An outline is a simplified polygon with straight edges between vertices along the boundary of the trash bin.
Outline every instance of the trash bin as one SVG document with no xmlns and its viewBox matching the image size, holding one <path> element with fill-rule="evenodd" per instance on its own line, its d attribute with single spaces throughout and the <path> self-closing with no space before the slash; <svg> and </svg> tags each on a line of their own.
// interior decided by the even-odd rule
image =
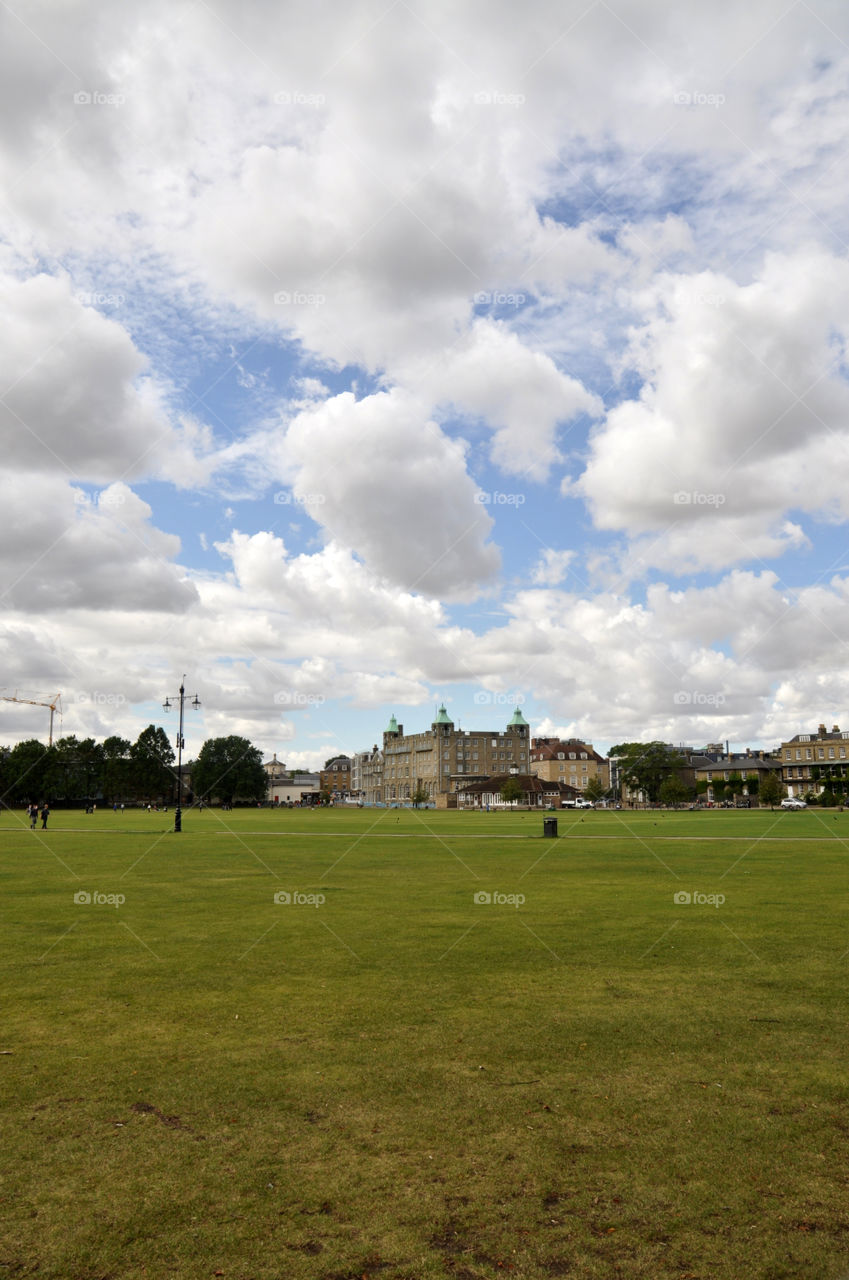
<svg viewBox="0 0 849 1280">
<path fill-rule="evenodd" d="M 558 833 L 557 818 L 544 818 L 544 837 L 557 837 Z"/>
</svg>

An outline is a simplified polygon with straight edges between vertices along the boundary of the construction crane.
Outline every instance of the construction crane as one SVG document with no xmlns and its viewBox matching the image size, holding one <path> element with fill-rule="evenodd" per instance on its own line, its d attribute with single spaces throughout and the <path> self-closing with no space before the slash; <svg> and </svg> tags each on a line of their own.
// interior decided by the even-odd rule
<svg viewBox="0 0 849 1280">
<path fill-rule="evenodd" d="M 58 709 L 61 717 L 61 692 L 57 692 L 49 701 L 43 701 L 20 697 L 16 691 L 15 696 L 0 695 L 0 700 L 39 706 L 49 708 L 50 712 L 49 733 L 49 744 L 52 748 L 53 740 L 54 713 Z"/>
</svg>

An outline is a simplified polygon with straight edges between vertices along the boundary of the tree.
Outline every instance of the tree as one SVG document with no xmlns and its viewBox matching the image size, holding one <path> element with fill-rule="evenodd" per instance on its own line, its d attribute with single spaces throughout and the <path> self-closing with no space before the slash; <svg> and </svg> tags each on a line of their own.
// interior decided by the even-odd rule
<svg viewBox="0 0 849 1280">
<path fill-rule="evenodd" d="M 251 801 L 265 800 L 268 787 L 268 777 L 263 766 L 262 753 L 243 737 L 231 736 L 205 740 L 193 767 L 192 782 L 194 792 L 198 797 L 219 799 L 222 803 L 232 804 L 235 799 Z"/>
<path fill-rule="evenodd" d="M 509 777 L 502 785 L 500 789 L 500 794 L 501 798 L 504 802 L 512 805 L 522 798 L 523 793 L 521 785 L 516 777 Z"/>
<path fill-rule="evenodd" d="M 164 729 L 151 725 L 141 732 L 136 742 L 130 747 L 129 752 L 132 763 L 132 780 L 137 793 L 150 799 L 170 798 L 175 792 L 174 753 Z"/>
<path fill-rule="evenodd" d="M 423 782 L 419 781 L 416 786 L 412 799 L 413 806 L 417 808 L 419 805 L 427 803 L 429 798 L 427 789 Z"/>
<path fill-rule="evenodd" d="M 632 789 L 643 791 L 650 802 L 657 802 L 661 783 L 684 764 L 678 752 L 660 741 L 653 741 L 647 744 L 638 742 L 624 743 L 611 748 L 609 757 L 618 759 L 621 779 Z"/>
<path fill-rule="evenodd" d="M 783 798 L 786 789 L 776 773 L 770 772 L 764 776 L 759 788 L 759 802 L 763 805 L 769 804 L 771 808 Z"/>
<path fill-rule="evenodd" d="M 37 803 L 48 798 L 50 768 L 55 751 L 34 738 L 17 743 L 7 756 L 4 769 L 4 799 L 10 804 L 31 801 Z"/>
<path fill-rule="evenodd" d="M 102 743 L 103 761 L 101 785 L 104 798 L 113 803 L 127 796 L 131 788 L 131 780 L 130 741 L 113 734 Z"/>
<path fill-rule="evenodd" d="M 672 774 L 661 783 L 659 790 L 659 801 L 669 807 L 674 807 L 679 804 L 683 803 L 691 798 L 691 790 L 680 778 Z"/>
<path fill-rule="evenodd" d="M 604 799 L 608 794 L 601 779 L 596 775 L 590 778 L 584 791 L 585 798 L 593 803 L 596 803 Z"/>
</svg>

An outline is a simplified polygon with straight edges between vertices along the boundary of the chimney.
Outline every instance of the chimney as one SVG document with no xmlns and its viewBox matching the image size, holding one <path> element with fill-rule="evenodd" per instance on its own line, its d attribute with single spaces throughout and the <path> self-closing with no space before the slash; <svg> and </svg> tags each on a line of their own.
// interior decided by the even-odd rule
<svg viewBox="0 0 849 1280">
<path fill-rule="evenodd" d="M 835 724 L 833 727 L 832 732 L 836 734 L 840 732 L 839 726 Z"/>
<path fill-rule="evenodd" d="M 820 724 L 818 727 L 818 735 L 821 739 L 826 736 L 826 729 L 824 724 Z"/>
</svg>

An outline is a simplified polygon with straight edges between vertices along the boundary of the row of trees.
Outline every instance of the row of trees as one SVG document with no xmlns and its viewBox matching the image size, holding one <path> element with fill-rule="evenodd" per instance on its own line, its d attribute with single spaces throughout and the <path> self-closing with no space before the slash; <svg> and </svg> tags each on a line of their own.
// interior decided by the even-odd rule
<svg viewBox="0 0 849 1280">
<path fill-rule="evenodd" d="M 774 772 L 766 774 L 760 783 L 756 774 L 745 778 L 738 772 L 732 772 L 727 782 L 710 784 L 702 781 L 691 787 L 681 778 L 680 772 L 685 766 L 685 761 L 679 753 L 662 742 L 655 741 L 650 743 L 624 743 L 610 748 L 610 756 L 619 758 L 621 778 L 632 789 L 641 790 L 650 802 L 674 805 L 691 801 L 712 786 L 716 796 L 731 800 L 745 792 L 750 796 L 758 794 L 761 805 L 772 805 L 779 803 L 785 792 L 784 784 Z M 585 793 L 591 799 L 601 798 L 590 794 L 590 785 Z"/>
<path fill-rule="evenodd" d="M 174 751 L 164 729 L 150 724 L 134 743 L 115 735 L 100 743 L 90 738 L 62 737 L 49 747 L 34 738 L 17 744 L 14 748 L 0 748 L 0 795 L 6 805 L 16 805 L 48 799 L 54 803 L 171 803 L 177 796 L 177 774 Z M 245 738 L 234 735 L 206 740 L 195 761 L 184 763 L 183 802 L 190 802 L 195 798 L 225 802 L 262 800 L 266 797 L 267 781 L 260 751 Z"/>
</svg>

